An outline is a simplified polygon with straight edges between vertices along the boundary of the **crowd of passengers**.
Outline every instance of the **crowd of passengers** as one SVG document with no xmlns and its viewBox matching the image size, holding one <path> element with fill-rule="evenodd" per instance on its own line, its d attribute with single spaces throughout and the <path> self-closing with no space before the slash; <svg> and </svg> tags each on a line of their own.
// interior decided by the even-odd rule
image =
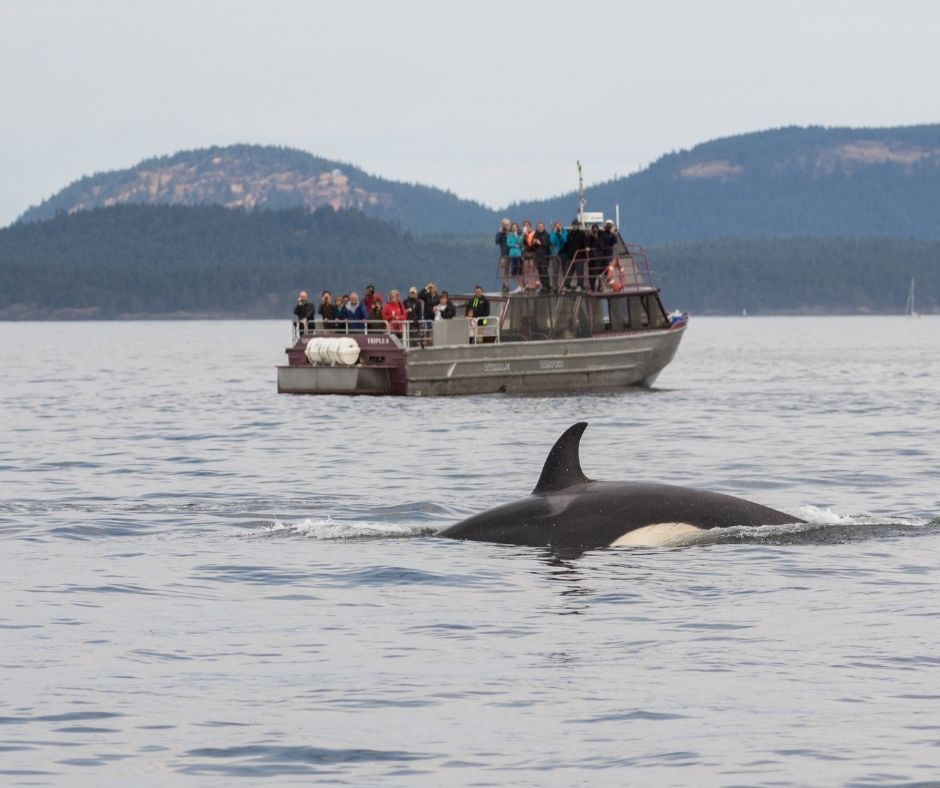
<svg viewBox="0 0 940 788">
<path fill-rule="evenodd" d="M 537 221 L 534 227 L 527 219 L 521 225 L 504 217 L 494 241 L 500 250 L 499 265 L 503 293 L 510 293 L 510 281 L 514 279 L 516 286 L 512 293 L 559 292 L 570 289 L 587 288 L 586 271 L 596 269 L 600 273 L 613 262 L 615 248 L 621 239 L 617 229 L 609 219 L 602 228 L 595 223 L 587 231 L 576 218 L 567 229 L 556 219 L 550 232 L 543 221 Z M 580 258 L 591 262 L 591 266 L 574 266 L 570 283 L 565 281 L 566 273 L 571 262 L 580 251 Z"/>
<path fill-rule="evenodd" d="M 372 328 L 381 329 L 387 326 L 394 331 L 401 331 L 406 323 L 416 330 L 434 320 L 448 320 L 456 317 L 456 309 L 447 291 L 438 291 L 435 282 L 429 282 L 419 291 L 415 285 L 409 288 L 407 297 L 403 301 L 399 290 L 391 288 L 385 301 L 372 285 L 367 285 L 362 301 L 356 291 L 341 295 L 335 302 L 330 291 L 322 291 L 319 306 L 310 302 L 307 291 L 299 291 L 294 311 L 299 328 L 304 332 L 318 323 L 325 329 L 339 329 L 356 332 Z M 465 318 L 482 318 L 490 315 L 490 305 L 481 286 L 477 285 L 472 296 L 467 301 L 464 311 Z"/>
<path fill-rule="evenodd" d="M 503 294 L 509 293 L 511 279 L 517 284 L 512 293 L 560 292 L 587 288 L 592 269 L 605 271 L 610 285 L 616 277 L 614 251 L 621 238 L 612 221 L 607 221 L 602 229 L 597 223 L 585 231 L 576 218 L 566 230 L 557 219 L 549 232 L 541 220 L 533 226 L 527 219 L 520 225 L 505 217 L 494 238 L 500 252 L 499 265 Z M 409 287 L 407 298 L 402 299 L 399 289 L 390 289 L 386 301 L 368 284 L 361 301 L 357 292 L 341 295 L 334 301 L 331 291 L 322 291 L 319 306 L 310 302 L 307 291 L 300 291 L 294 310 L 298 325 L 303 333 L 318 323 L 322 328 L 361 332 L 367 327 L 380 329 L 386 326 L 398 332 L 408 322 L 415 330 L 430 321 L 455 318 L 456 310 L 447 291 L 438 291 L 434 282 L 429 282 L 419 291 L 416 286 Z M 479 284 L 465 306 L 464 317 L 481 318 L 490 315 L 490 304 Z M 566 272 L 579 251 L 591 266 L 574 266 L 570 281 L 566 282 Z"/>
</svg>

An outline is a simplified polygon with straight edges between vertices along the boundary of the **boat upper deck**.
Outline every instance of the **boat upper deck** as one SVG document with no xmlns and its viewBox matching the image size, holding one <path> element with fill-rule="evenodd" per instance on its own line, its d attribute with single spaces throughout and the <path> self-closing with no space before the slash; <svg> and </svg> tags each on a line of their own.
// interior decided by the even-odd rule
<svg viewBox="0 0 940 788">
<path fill-rule="evenodd" d="M 625 245 L 604 257 L 587 249 L 576 254 L 567 266 L 558 268 L 558 290 L 541 286 L 519 293 L 492 293 L 487 295 L 491 313 L 484 317 L 462 317 L 470 295 L 454 295 L 451 299 L 456 309 L 456 317 L 446 320 L 398 321 L 373 320 L 359 321 L 334 321 L 312 324 L 306 329 L 294 323 L 293 341 L 314 337 L 366 336 L 390 338 L 395 345 L 407 349 L 463 344 L 519 342 L 590 337 L 615 333 L 670 329 L 680 318 L 667 315 L 653 281 L 648 259 L 641 246 Z"/>
</svg>

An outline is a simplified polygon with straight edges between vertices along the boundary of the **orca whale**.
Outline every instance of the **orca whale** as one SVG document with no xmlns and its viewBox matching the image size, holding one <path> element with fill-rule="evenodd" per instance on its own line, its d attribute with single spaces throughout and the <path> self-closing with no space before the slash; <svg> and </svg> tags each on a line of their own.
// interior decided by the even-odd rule
<svg viewBox="0 0 940 788">
<path fill-rule="evenodd" d="M 458 539 L 531 546 L 543 546 L 569 555 L 599 548 L 628 545 L 641 546 L 663 545 L 704 530 L 734 526 L 773 525 L 804 522 L 798 518 L 733 496 L 659 483 L 598 481 L 588 479 L 582 471 L 579 455 L 580 439 L 588 423 L 580 422 L 570 427 L 557 441 L 549 453 L 536 487 L 527 498 L 484 511 L 437 532 L 436 536 Z"/>
</svg>

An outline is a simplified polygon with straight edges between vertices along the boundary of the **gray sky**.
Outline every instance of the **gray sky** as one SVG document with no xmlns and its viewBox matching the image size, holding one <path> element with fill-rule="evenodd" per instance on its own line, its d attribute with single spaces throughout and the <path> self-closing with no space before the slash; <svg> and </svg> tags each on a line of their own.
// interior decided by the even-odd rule
<svg viewBox="0 0 940 788">
<path fill-rule="evenodd" d="M 721 136 L 794 124 L 882 126 L 940 122 L 940 3 L 929 0 L 713 0 L 434 2 L 427 0 L 372 2 L 141 0 L 0 0 L 0 227 L 81 175 L 131 166 L 143 158 L 214 144 L 242 142 L 286 145 L 352 163 L 383 177 L 435 185 L 498 208 L 516 199 L 547 197 L 575 188 L 574 160 L 581 158 L 588 183 L 632 172 L 668 152 Z"/>
</svg>

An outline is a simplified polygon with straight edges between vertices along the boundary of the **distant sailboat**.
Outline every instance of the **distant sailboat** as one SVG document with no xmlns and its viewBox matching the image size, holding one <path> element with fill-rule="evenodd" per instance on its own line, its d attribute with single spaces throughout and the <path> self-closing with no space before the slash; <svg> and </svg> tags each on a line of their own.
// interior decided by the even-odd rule
<svg viewBox="0 0 940 788">
<path fill-rule="evenodd" d="M 914 302 L 915 292 L 915 280 L 913 276 L 911 279 L 907 301 L 905 311 L 906 316 L 917 318 L 921 315 L 916 311 Z"/>
</svg>

